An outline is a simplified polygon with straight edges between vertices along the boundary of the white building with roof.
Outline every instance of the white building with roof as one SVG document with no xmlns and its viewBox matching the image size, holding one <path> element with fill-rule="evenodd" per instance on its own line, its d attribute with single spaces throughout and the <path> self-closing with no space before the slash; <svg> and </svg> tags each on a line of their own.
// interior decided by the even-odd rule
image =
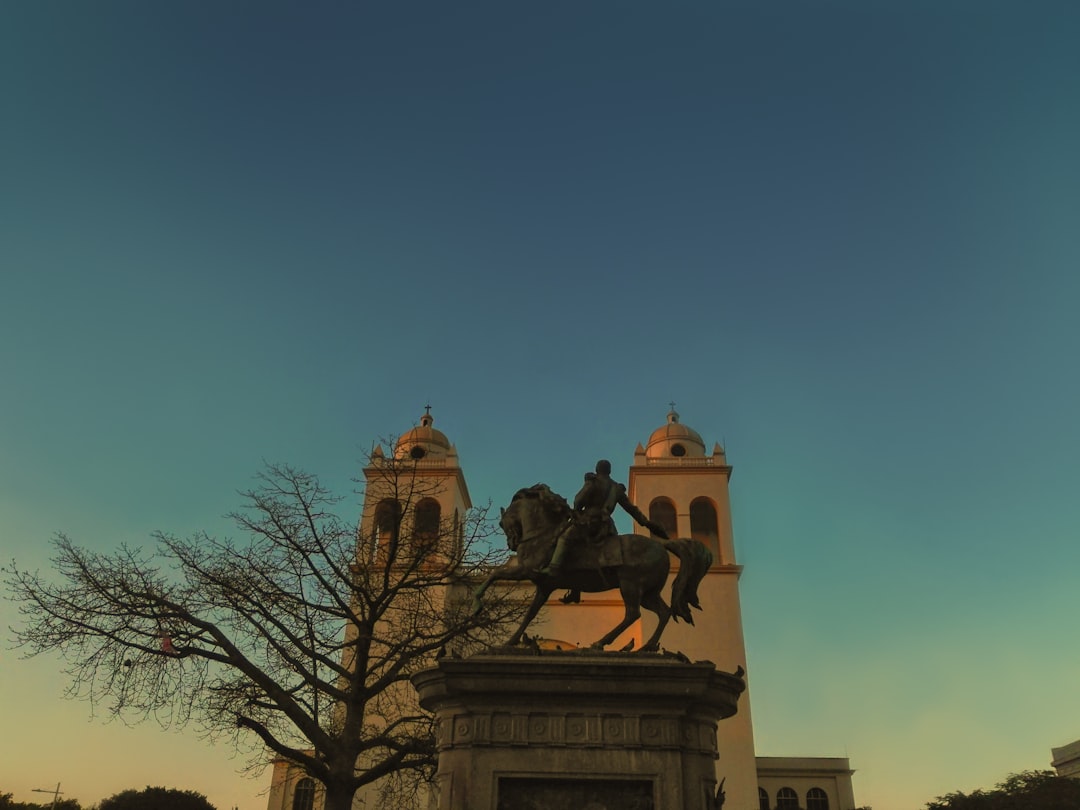
<svg viewBox="0 0 1080 810">
<path fill-rule="evenodd" d="M 1052 766 L 1060 777 L 1080 778 L 1080 739 L 1063 746 L 1051 749 L 1052 757 Z"/>
</svg>

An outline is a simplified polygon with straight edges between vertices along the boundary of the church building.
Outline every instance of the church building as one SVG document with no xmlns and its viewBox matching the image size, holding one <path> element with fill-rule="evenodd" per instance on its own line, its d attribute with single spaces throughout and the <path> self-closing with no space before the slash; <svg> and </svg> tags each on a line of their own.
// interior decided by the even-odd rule
<svg viewBox="0 0 1080 810">
<path fill-rule="evenodd" d="M 614 479 L 626 482 L 628 499 L 671 536 L 691 538 L 709 547 L 714 563 L 697 589 L 702 608 L 696 626 L 673 622 L 666 627 L 661 643 L 665 649 L 680 652 L 693 661 L 708 660 L 726 672 L 746 671 L 747 690 L 740 696 L 738 714 L 718 724 L 717 782 L 724 778 L 725 810 L 771 810 L 785 808 L 808 810 L 855 810 L 852 771 L 845 757 L 757 757 L 754 745 L 752 714 L 753 671 L 746 659 L 739 591 L 742 566 L 738 563 L 733 535 L 729 491 L 732 469 L 720 443 L 708 450 L 700 434 L 682 423 L 673 408 L 643 444 L 637 444 L 628 474 L 613 470 Z M 416 503 L 415 524 L 438 526 L 441 520 L 453 514 L 455 526 L 472 504 L 456 448 L 425 413 L 417 426 L 401 435 L 391 452 L 415 460 L 417 475 L 439 485 L 429 488 L 434 495 Z M 553 597 L 529 631 L 543 637 L 542 646 L 549 648 L 587 646 L 621 621 L 624 607 L 617 591 L 581 595 L 581 603 L 565 604 Z M 320 810 L 316 784 L 280 761 L 275 766 L 267 810 Z M 366 473 L 365 505 L 357 537 L 372 546 L 365 552 L 376 554 L 382 525 L 392 514 L 396 501 L 379 487 L 378 448 Z M 608 648 L 640 647 L 655 627 L 655 617 L 648 612 Z M 354 807 L 376 808 L 373 790 L 358 795 Z M 648 530 L 635 524 L 633 531 L 644 535 Z"/>
</svg>

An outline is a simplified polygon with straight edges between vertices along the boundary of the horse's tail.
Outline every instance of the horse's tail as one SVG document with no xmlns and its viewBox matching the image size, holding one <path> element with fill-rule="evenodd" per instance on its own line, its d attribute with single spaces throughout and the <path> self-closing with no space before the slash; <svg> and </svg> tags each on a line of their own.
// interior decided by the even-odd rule
<svg viewBox="0 0 1080 810">
<path fill-rule="evenodd" d="M 690 608 L 701 609 L 697 593 L 698 586 L 713 563 L 713 554 L 703 543 L 690 539 L 678 539 L 663 542 L 664 547 L 679 558 L 680 569 L 672 585 L 671 600 L 672 615 L 677 620 L 682 619 L 693 626 L 694 623 Z"/>
</svg>

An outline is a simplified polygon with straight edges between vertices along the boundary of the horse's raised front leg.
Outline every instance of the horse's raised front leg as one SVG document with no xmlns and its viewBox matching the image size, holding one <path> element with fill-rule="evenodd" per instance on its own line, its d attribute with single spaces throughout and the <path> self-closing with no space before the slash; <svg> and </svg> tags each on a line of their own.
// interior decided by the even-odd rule
<svg viewBox="0 0 1080 810">
<path fill-rule="evenodd" d="M 473 616 L 481 610 L 481 599 L 493 582 L 502 580 L 519 581 L 528 578 L 528 571 L 518 563 L 516 555 L 504 564 L 493 569 L 489 575 L 476 589 L 473 593 Z"/>
</svg>

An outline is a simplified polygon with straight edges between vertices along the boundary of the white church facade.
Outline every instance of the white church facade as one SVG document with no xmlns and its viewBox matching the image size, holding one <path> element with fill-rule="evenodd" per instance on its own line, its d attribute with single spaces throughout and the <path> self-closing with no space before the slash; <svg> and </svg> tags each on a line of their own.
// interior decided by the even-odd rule
<svg viewBox="0 0 1080 810">
<path fill-rule="evenodd" d="M 664 648 L 680 652 L 692 660 L 708 660 L 724 671 L 745 670 L 747 689 L 740 698 L 738 713 L 719 725 L 717 780 L 725 779 L 726 810 L 770 810 L 788 808 L 806 810 L 855 810 L 852 771 L 845 757 L 758 757 L 754 745 L 751 697 L 754 678 L 746 659 L 739 590 L 742 568 L 736 557 L 728 486 L 732 472 L 723 447 L 715 443 L 710 452 L 699 434 L 681 422 L 678 414 L 671 409 L 664 424 L 652 431 L 644 445 L 638 443 L 627 476 L 613 470 L 614 479 L 626 482 L 629 499 L 672 537 L 690 537 L 709 547 L 714 563 L 697 590 L 702 607 L 697 626 L 669 623 L 661 642 Z M 396 457 L 416 460 L 416 474 L 429 480 L 432 495 L 415 504 L 417 525 L 454 516 L 454 525 L 472 504 L 456 448 L 425 413 L 419 425 L 401 435 L 392 451 Z M 553 597 L 529 632 L 543 636 L 547 646 L 586 646 L 621 621 L 624 606 L 617 592 L 583 594 L 579 604 L 564 604 Z M 267 810 L 320 810 L 319 792 L 314 782 L 283 761 L 274 766 Z M 378 469 L 364 470 L 368 485 L 358 533 L 359 541 L 377 547 L 383 513 L 392 506 L 376 484 Z M 632 641 L 637 648 L 651 632 L 652 614 L 646 614 L 609 647 L 618 650 Z M 370 789 L 358 793 L 353 808 L 378 808 L 377 791 Z M 648 530 L 635 525 L 634 531 L 645 534 Z"/>
</svg>

